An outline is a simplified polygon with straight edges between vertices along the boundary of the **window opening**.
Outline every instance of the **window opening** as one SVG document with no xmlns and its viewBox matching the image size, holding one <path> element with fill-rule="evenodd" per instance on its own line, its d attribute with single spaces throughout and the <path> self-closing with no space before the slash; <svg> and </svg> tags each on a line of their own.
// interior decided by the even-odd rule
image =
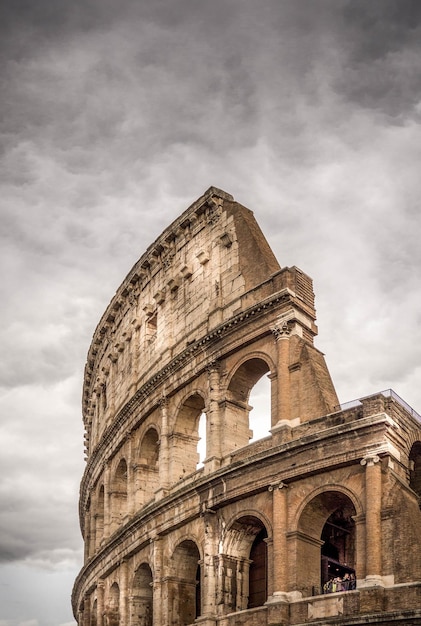
<svg viewBox="0 0 421 626">
<path fill-rule="evenodd" d="M 263 375 L 261 379 L 255 384 L 250 393 L 249 404 L 253 407 L 249 415 L 249 426 L 253 433 L 249 443 L 251 443 L 267 436 L 270 435 L 271 421 L 271 382 L 267 375 Z"/>
<path fill-rule="evenodd" d="M 197 466 L 197 470 L 204 466 L 204 461 L 206 457 L 206 413 L 202 412 L 199 419 L 198 433 L 199 439 L 197 447 L 198 461 Z"/>
<path fill-rule="evenodd" d="M 417 495 L 420 508 L 421 508 L 421 442 L 416 442 L 412 447 L 411 452 L 409 457 L 410 463 L 410 487 Z"/>
<path fill-rule="evenodd" d="M 152 315 L 147 319 L 146 326 L 146 337 L 147 341 L 151 342 L 152 341 L 156 338 L 157 334 L 157 312 Z"/>
</svg>

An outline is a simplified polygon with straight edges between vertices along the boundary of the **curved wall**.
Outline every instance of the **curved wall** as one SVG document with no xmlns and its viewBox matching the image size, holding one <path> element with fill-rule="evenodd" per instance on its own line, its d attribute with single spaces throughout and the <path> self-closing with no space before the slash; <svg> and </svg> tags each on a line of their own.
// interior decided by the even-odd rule
<svg viewBox="0 0 421 626">
<path fill-rule="evenodd" d="M 405 447 L 390 421 L 374 402 L 365 403 L 362 410 L 341 411 L 325 362 L 313 343 L 316 332 L 312 280 L 298 268 L 280 268 L 251 212 L 224 192 L 211 187 L 152 244 L 127 276 L 108 307 L 95 332 L 88 355 L 83 396 L 87 464 L 80 490 L 80 520 L 85 543 L 85 563 L 73 590 L 73 607 L 79 625 L 184 626 L 198 621 L 205 624 L 233 625 L 242 611 L 247 611 L 247 624 L 268 623 L 271 611 L 285 621 L 285 606 L 314 594 L 321 585 L 321 563 L 333 563 L 332 555 L 345 560 L 361 581 L 371 575 L 377 581 L 396 574 L 392 561 L 367 565 L 365 541 L 377 532 L 382 510 L 367 510 L 367 488 L 382 491 L 390 451 Z M 252 443 L 249 417 L 251 390 L 264 375 L 270 378 L 270 436 Z M 398 481 L 408 485 L 400 505 L 414 513 L 417 501 L 409 484 L 409 450 L 405 467 L 401 456 L 394 469 Z M 199 424 L 205 419 L 204 463 L 199 465 Z M 340 527 L 344 540 L 326 541 L 328 528 Z M 415 441 L 421 438 L 412 418 L 405 427 Z M 303 616 L 287 611 L 291 624 Z M 376 462 L 371 463 L 373 449 L 380 449 Z M 412 565 L 406 577 L 415 579 Z M 408 416 L 399 414 L 397 420 L 405 421 Z"/>
</svg>

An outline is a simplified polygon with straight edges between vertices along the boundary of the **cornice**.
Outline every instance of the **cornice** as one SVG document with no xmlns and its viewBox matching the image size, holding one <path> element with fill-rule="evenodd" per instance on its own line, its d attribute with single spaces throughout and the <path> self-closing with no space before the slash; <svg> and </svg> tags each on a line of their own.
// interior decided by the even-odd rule
<svg viewBox="0 0 421 626">
<path fill-rule="evenodd" d="M 219 218 L 224 200 L 234 201 L 233 196 L 215 187 L 210 187 L 202 196 L 191 205 L 173 222 L 163 232 L 148 248 L 131 269 L 113 297 L 100 320 L 95 330 L 88 353 L 85 369 L 85 379 L 89 378 L 95 367 L 95 362 L 99 353 L 99 347 L 108 331 L 114 324 L 118 316 L 127 304 L 132 305 L 133 290 L 140 284 L 142 290 L 154 274 L 152 270 L 159 264 L 159 259 L 163 260 L 164 265 L 174 257 L 174 249 L 176 242 L 181 236 L 185 236 L 186 230 L 199 227 L 202 222 L 212 226 Z"/>
<path fill-rule="evenodd" d="M 155 395 L 157 406 L 162 397 L 156 391 L 167 382 L 170 376 L 186 367 L 199 354 L 203 354 L 203 350 L 216 344 L 222 339 L 226 339 L 227 335 L 237 332 L 237 329 L 249 323 L 250 318 L 256 319 L 267 314 L 268 309 L 273 309 L 291 300 L 294 294 L 286 288 L 275 294 L 239 313 L 217 327 L 200 339 L 190 345 L 182 352 L 175 357 L 151 378 L 143 384 L 118 412 L 113 422 L 108 428 L 97 445 L 89 456 L 80 488 L 80 507 L 85 500 L 88 478 L 93 471 L 95 466 L 102 462 L 104 454 L 109 446 L 116 443 L 118 433 L 122 430 L 126 423 L 128 416 L 137 410 L 141 406 L 145 399 Z M 197 376 L 218 358 L 222 358 L 225 353 L 219 350 L 217 357 L 213 354 L 208 358 L 203 360 L 202 365 L 190 376 Z M 82 509 L 80 510 L 81 520 L 83 519 Z M 268 325 L 267 334 L 271 332 Z"/>
<path fill-rule="evenodd" d="M 217 492 L 216 486 L 222 480 L 226 486 L 229 480 L 250 472 L 252 467 L 256 468 L 264 464 L 268 464 L 268 472 L 253 484 L 241 482 L 240 488 L 225 489 L 222 496 L 215 497 L 208 505 L 214 511 L 252 494 L 265 491 L 276 483 L 292 487 L 296 481 L 314 475 L 352 465 L 360 465 L 362 460 L 377 450 L 380 458 L 388 454 L 384 450 L 374 446 L 357 448 L 345 453 L 339 452 L 310 463 L 295 464 L 279 469 L 278 460 L 280 456 L 290 457 L 297 453 L 302 454 L 317 441 L 322 442 L 338 437 L 354 437 L 357 431 L 368 429 L 374 434 L 378 432 L 374 427 L 389 426 L 387 415 L 381 414 L 358 419 L 345 430 L 342 425 L 329 428 L 315 436 L 301 437 L 275 446 L 242 459 L 236 460 L 234 454 L 232 463 L 222 467 L 211 474 L 198 476 L 199 472 L 192 475 L 191 480 L 186 479 L 181 486 L 157 502 L 153 502 L 133 516 L 127 524 L 113 535 L 105 546 L 88 562 L 80 573 L 75 583 L 74 596 L 78 595 L 80 588 L 93 572 L 113 554 L 117 563 L 142 549 L 151 539 L 149 534 L 135 540 L 135 534 L 139 528 L 147 526 L 148 522 L 172 507 L 175 503 L 194 502 L 194 498 L 205 492 Z M 184 524 L 202 514 L 199 506 L 191 507 L 184 518 L 176 521 L 169 515 L 160 526 L 153 531 L 155 537 L 162 537 L 175 528 L 174 524 Z M 129 550 L 124 544 L 126 539 L 131 539 L 132 543 Z M 110 563 L 107 569 L 112 569 L 117 566 Z M 101 570 L 101 576 L 106 574 Z M 118 555 L 114 552 L 119 549 Z"/>
</svg>

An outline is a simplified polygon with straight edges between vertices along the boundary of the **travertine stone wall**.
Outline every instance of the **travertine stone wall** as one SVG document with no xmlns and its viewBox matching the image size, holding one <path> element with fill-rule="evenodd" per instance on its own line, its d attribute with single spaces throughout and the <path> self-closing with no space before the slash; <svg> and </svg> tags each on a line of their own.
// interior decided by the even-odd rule
<svg viewBox="0 0 421 626">
<path fill-rule="evenodd" d="M 164 626 L 258 624 L 295 624 L 335 617 L 338 623 L 365 623 L 369 614 L 383 613 L 383 624 L 401 623 L 403 610 L 408 624 L 420 619 L 421 569 L 420 533 L 421 419 L 393 394 L 378 393 L 341 410 L 323 355 L 313 344 L 317 331 L 312 280 L 297 267 L 280 267 L 252 214 L 228 194 L 212 187 L 164 231 L 129 272 L 96 328 L 86 363 L 83 397 L 83 412 L 87 463 L 80 490 L 80 520 L 85 543 L 85 563 L 73 590 L 73 608 L 79 626 Z M 250 399 L 254 385 L 266 375 L 271 383 L 264 416 L 271 433 L 251 444 Z M 358 589 L 342 596 L 320 595 L 328 568 L 337 565 L 356 573 Z M 204 462 L 198 465 L 200 436 L 204 447 Z M 396 584 L 406 600 L 399 601 Z"/>
</svg>

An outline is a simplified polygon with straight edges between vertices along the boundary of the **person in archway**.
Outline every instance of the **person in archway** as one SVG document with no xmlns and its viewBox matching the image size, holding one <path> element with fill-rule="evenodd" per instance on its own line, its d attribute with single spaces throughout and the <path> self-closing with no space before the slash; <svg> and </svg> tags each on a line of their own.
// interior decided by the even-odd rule
<svg viewBox="0 0 421 626">
<path fill-rule="evenodd" d="M 344 591 L 348 591 L 350 587 L 350 582 L 351 582 L 349 573 L 345 573 L 345 574 L 342 580 L 342 590 Z"/>
</svg>

